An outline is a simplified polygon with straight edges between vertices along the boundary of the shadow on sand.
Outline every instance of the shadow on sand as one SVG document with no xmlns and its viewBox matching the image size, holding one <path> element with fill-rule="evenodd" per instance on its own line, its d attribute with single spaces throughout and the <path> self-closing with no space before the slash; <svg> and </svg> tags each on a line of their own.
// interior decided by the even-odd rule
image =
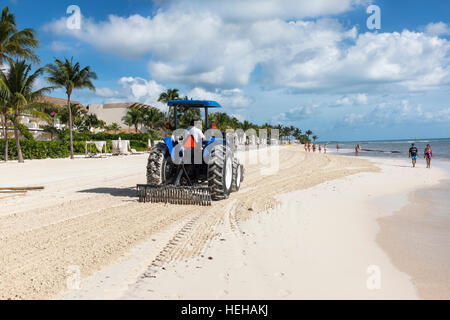
<svg viewBox="0 0 450 320">
<path fill-rule="evenodd" d="M 108 188 L 104 187 L 106 188 L 98 188 L 83 190 L 78 191 L 78 192 L 83 193 L 90 193 L 105 194 L 109 194 L 113 196 L 122 197 L 131 197 L 136 198 L 137 196 L 136 189 L 131 187 L 129 188 Z"/>
</svg>

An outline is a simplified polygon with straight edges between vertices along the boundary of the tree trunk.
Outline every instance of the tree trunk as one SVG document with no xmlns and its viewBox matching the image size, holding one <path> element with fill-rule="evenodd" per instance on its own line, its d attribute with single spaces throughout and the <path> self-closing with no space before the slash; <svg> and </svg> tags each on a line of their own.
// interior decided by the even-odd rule
<svg viewBox="0 0 450 320">
<path fill-rule="evenodd" d="M 20 163 L 24 163 L 24 161 L 21 149 L 20 143 L 20 139 L 18 127 L 18 114 L 16 110 L 14 113 L 14 132 L 16 143 L 17 152 L 18 158 L 18 162 Z"/>
<path fill-rule="evenodd" d="M 2 122 L 3 120 L 3 128 L 5 141 L 4 156 L 4 161 L 7 162 L 8 160 L 9 145 L 8 134 L 8 130 L 7 123 L 8 118 L 6 114 L 4 114 L 3 117 Z"/>
<path fill-rule="evenodd" d="M 70 101 L 70 94 L 68 94 L 68 105 L 69 123 L 69 131 L 70 149 L 70 159 L 74 159 L 73 141 L 72 126 L 72 117 Z"/>
</svg>

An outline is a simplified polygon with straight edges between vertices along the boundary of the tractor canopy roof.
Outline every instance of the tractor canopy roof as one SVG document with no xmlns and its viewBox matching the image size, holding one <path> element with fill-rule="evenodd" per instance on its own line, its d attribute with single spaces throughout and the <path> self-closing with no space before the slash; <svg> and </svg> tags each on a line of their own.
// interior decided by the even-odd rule
<svg viewBox="0 0 450 320">
<path fill-rule="evenodd" d="M 168 106 L 182 107 L 203 108 L 222 108 L 222 107 L 219 103 L 215 101 L 205 100 L 172 100 L 168 102 Z"/>
</svg>

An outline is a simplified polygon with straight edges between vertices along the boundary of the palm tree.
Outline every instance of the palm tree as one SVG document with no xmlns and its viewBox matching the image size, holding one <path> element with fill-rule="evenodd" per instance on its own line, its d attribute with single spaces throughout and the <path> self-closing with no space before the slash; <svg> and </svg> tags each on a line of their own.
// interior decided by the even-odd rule
<svg viewBox="0 0 450 320">
<path fill-rule="evenodd" d="M 319 137 L 315 135 L 312 137 L 314 142 L 316 142 L 316 141 L 318 138 Z"/>
<path fill-rule="evenodd" d="M 122 121 L 130 127 L 133 126 L 135 127 L 135 132 L 138 133 L 138 125 L 142 123 L 143 119 L 143 115 L 141 111 L 137 108 L 128 108 L 128 110 L 126 114 L 122 119 Z"/>
<path fill-rule="evenodd" d="M 235 130 L 239 127 L 240 123 L 238 119 L 237 118 L 233 116 L 232 118 L 231 116 L 230 123 L 231 127 Z"/>
<path fill-rule="evenodd" d="M 309 140 L 310 138 L 310 136 L 314 133 L 310 130 L 308 130 L 305 132 L 308 137 Z"/>
<path fill-rule="evenodd" d="M 25 110 L 29 110 L 33 108 L 33 103 L 38 103 L 39 97 L 55 88 L 51 87 L 45 87 L 35 91 L 33 91 L 33 86 L 37 78 L 43 74 L 45 68 L 40 68 L 31 74 L 31 66 L 24 61 L 14 61 L 10 59 L 10 69 L 6 72 L 0 71 L 0 86 L 4 92 L 6 105 L 13 111 L 14 134 L 16 142 L 18 158 L 20 164 L 24 162 L 20 145 L 19 130 L 19 116 L 22 115 Z"/>
<path fill-rule="evenodd" d="M 155 108 L 144 108 L 142 111 L 142 123 L 150 129 L 150 130 L 155 131 L 159 128 L 163 128 L 164 124 L 165 116 L 165 114 L 159 110 Z"/>
<path fill-rule="evenodd" d="M 286 126 L 282 126 L 281 129 L 280 133 L 282 137 L 282 139 L 290 136 L 290 128 Z"/>
<path fill-rule="evenodd" d="M 35 62 L 39 61 L 38 56 L 33 53 L 32 48 L 36 48 L 39 43 L 36 39 L 35 32 L 33 29 L 29 29 L 17 30 L 17 26 L 15 18 L 13 14 L 9 12 L 9 8 L 5 7 L 2 11 L 0 19 L 0 65 L 1 67 L 6 60 L 14 56 L 23 58 L 24 59 L 29 59 Z M 8 159 L 8 140 L 7 136 L 8 128 L 9 108 L 4 103 L 4 99 L 0 99 L 0 115 L 1 119 L 0 123 L 3 123 L 3 127 L 5 139 L 5 151 L 4 158 L 6 162 Z"/>
<path fill-rule="evenodd" d="M 72 127 L 78 130 L 81 125 L 82 125 L 83 119 L 86 113 L 85 109 L 83 108 L 78 104 L 71 103 L 70 105 L 70 109 L 72 121 Z M 70 118 L 68 109 L 66 107 L 65 109 L 61 109 L 57 114 L 57 116 L 60 122 L 61 123 L 66 125 L 66 127 L 69 127 L 69 122 Z"/>
<path fill-rule="evenodd" d="M 166 92 L 161 93 L 158 99 L 158 102 L 162 102 L 166 104 L 168 104 L 169 101 L 179 99 L 179 89 L 175 89 L 177 88 L 173 89 L 167 89 Z"/>
<path fill-rule="evenodd" d="M 248 130 L 252 127 L 252 124 L 246 120 L 241 124 L 241 127 L 244 132 Z"/>
<path fill-rule="evenodd" d="M 168 104 L 168 102 L 172 100 L 176 100 L 180 99 L 179 93 L 179 89 L 173 88 L 175 89 L 167 89 L 166 92 L 161 93 L 158 99 L 158 102 L 162 102 L 166 104 Z M 170 113 L 171 109 L 170 106 L 167 114 L 167 118 L 171 117 L 170 116 Z"/>
<path fill-rule="evenodd" d="M 230 118 L 226 113 L 222 112 L 216 112 L 211 115 L 212 116 L 211 123 L 214 122 L 219 130 L 223 132 L 225 132 L 228 127 L 229 127 L 231 123 L 231 119 Z"/>
<path fill-rule="evenodd" d="M 83 124 L 86 130 L 90 131 L 93 128 L 101 128 L 105 125 L 104 121 L 103 121 L 99 119 L 98 118 L 96 114 L 88 114 L 90 115 L 86 115 L 83 120 Z"/>
<path fill-rule="evenodd" d="M 7 104 L 7 92 L 4 88 L 0 88 L 0 118 L 1 116 L 0 123 L 3 128 L 3 135 L 5 139 L 4 157 L 4 161 L 7 162 L 8 160 L 8 147 L 9 149 L 8 140 L 8 122 L 10 113 L 10 109 Z"/>
<path fill-rule="evenodd" d="M 110 126 L 110 130 L 114 131 L 115 134 L 117 134 L 117 131 L 121 129 L 120 128 L 119 124 L 115 123 L 112 123 Z"/>
<path fill-rule="evenodd" d="M 33 53 L 32 49 L 38 47 L 39 43 L 36 38 L 36 34 L 33 29 L 29 29 L 18 30 L 15 18 L 13 14 L 9 12 L 9 7 L 3 8 L 0 20 L 0 65 L 4 63 L 9 58 L 18 57 L 35 62 L 40 61 L 37 55 Z"/>
<path fill-rule="evenodd" d="M 96 73 L 92 72 L 89 66 L 82 68 L 81 67 L 79 62 L 73 63 L 73 56 L 69 61 L 66 57 L 64 63 L 55 57 L 54 63 L 46 66 L 46 70 L 49 75 L 46 79 L 49 83 L 54 84 L 57 88 L 65 88 L 67 96 L 67 105 L 69 117 L 69 131 L 70 147 L 71 159 L 74 159 L 72 127 L 71 96 L 74 89 L 80 89 L 87 88 L 95 92 L 95 87 L 92 82 L 93 79 L 97 79 Z"/>
<path fill-rule="evenodd" d="M 302 130 L 301 130 L 298 128 L 294 128 L 293 133 L 294 138 L 299 141 L 300 141 L 301 133 L 302 135 Z"/>
</svg>

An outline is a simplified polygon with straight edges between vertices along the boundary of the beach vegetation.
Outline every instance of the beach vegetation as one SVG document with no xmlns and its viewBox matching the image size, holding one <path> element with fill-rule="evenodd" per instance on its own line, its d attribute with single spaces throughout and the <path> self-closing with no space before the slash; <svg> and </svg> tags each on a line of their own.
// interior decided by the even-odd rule
<svg viewBox="0 0 450 320">
<path fill-rule="evenodd" d="M 4 64 L 11 58 L 18 57 L 35 62 L 39 62 L 39 57 L 34 53 L 32 49 L 37 48 L 39 43 L 36 38 L 36 34 L 34 30 L 29 28 L 18 30 L 15 16 L 10 12 L 8 7 L 3 7 L 0 19 L 0 68 L 3 68 Z M 5 97 L 6 91 L 0 91 L 0 123 L 3 128 L 3 136 L 8 137 L 8 128 L 9 116 L 11 113 L 11 109 L 5 102 Z M 8 160 L 8 141 L 7 139 L 3 149 L 5 162 Z M 6 69 L 1 70 L 6 72 Z"/>
<path fill-rule="evenodd" d="M 3 7 L 0 19 L 0 66 L 2 65 L 10 59 L 17 58 L 21 58 L 35 63 L 39 62 L 39 57 L 34 53 L 33 49 L 38 48 L 39 42 L 36 38 L 36 33 L 32 28 L 27 28 L 20 30 L 17 27 L 15 16 L 10 12 L 8 7 Z"/>
<path fill-rule="evenodd" d="M 161 93 L 158 99 L 158 102 L 161 102 L 165 104 L 169 104 L 167 103 L 172 100 L 176 100 L 180 99 L 179 93 L 179 89 L 173 88 L 175 89 L 168 89 L 164 92 Z"/>
<path fill-rule="evenodd" d="M 31 73 L 31 65 L 27 64 L 24 60 L 21 61 L 9 59 L 9 67 L 7 71 L 0 71 L 0 86 L 4 92 L 6 105 L 11 111 L 13 115 L 14 134 L 16 142 L 17 156 L 19 162 L 23 163 L 23 158 L 20 144 L 19 129 L 19 117 L 24 114 L 27 110 L 33 112 L 33 103 L 38 103 L 38 101 L 42 96 L 44 94 L 51 91 L 54 87 L 46 87 L 36 90 L 33 88 L 36 81 L 45 71 L 42 67 Z"/>
<path fill-rule="evenodd" d="M 92 80 L 98 79 L 96 73 L 92 71 L 90 66 L 82 67 L 79 62 L 74 62 L 73 57 L 69 60 L 68 58 L 64 58 L 64 61 L 55 58 L 53 64 L 46 65 L 46 70 L 49 75 L 46 78 L 47 81 L 59 88 L 65 89 L 67 95 L 68 121 L 69 129 L 70 155 L 71 159 L 74 159 L 73 140 L 73 122 L 71 108 L 71 95 L 75 89 L 82 89 L 86 88 L 95 92 L 95 87 Z"/>
<path fill-rule="evenodd" d="M 105 129 L 109 131 L 113 131 L 115 135 L 116 133 L 117 135 L 117 130 L 118 132 L 121 128 L 120 125 L 116 123 L 112 123 L 111 125 L 107 126 L 105 126 Z"/>
<path fill-rule="evenodd" d="M 141 123 L 142 125 L 143 119 L 143 115 L 140 109 L 136 108 L 128 108 L 128 110 L 124 117 L 123 116 L 122 120 L 129 128 L 134 126 L 135 132 L 136 133 L 138 133 L 138 128 Z"/>
</svg>

